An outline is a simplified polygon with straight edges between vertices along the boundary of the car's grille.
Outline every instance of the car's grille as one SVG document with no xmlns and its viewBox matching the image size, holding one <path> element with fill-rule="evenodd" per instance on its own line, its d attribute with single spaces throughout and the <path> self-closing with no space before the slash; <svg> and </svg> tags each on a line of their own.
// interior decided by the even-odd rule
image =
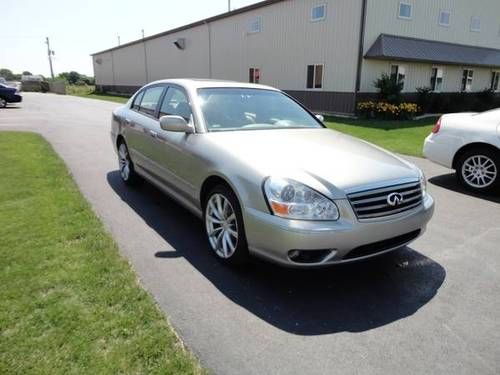
<svg viewBox="0 0 500 375">
<path fill-rule="evenodd" d="M 360 219 L 370 219 L 388 216 L 400 213 L 414 208 L 422 203 L 422 190 L 419 182 L 405 184 L 387 187 L 349 194 L 348 198 L 359 220 Z M 389 204 L 390 200 L 394 205 Z"/>
</svg>

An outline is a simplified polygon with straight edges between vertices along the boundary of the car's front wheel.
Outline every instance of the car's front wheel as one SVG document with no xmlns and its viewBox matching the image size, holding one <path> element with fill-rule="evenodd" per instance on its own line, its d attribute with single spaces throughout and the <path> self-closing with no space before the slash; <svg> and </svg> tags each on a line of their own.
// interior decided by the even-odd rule
<svg viewBox="0 0 500 375">
<path fill-rule="evenodd" d="M 235 194 L 229 187 L 222 185 L 218 185 L 211 190 L 205 200 L 204 213 L 205 226 L 209 245 L 218 258 L 223 262 L 233 265 L 240 265 L 246 263 L 248 259 L 248 248 L 243 223 L 241 208 Z"/>
<path fill-rule="evenodd" d="M 457 164 L 457 175 L 461 183 L 470 190 L 481 193 L 488 192 L 500 188 L 500 155 L 489 149 L 480 149 L 478 148 L 467 151 L 461 155 Z"/>
<path fill-rule="evenodd" d="M 3 98 L 0 97 L 0 108 L 5 108 L 7 105 L 7 101 Z"/>
<path fill-rule="evenodd" d="M 123 182 L 128 185 L 133 185 L 137 184 L 140 180 L 140 178 L 135 171 L 134 166 L 130 157 L 127 145 L 123 142 L 121 142 L 118 147 L 118 159 L 120 172 L 120 176 Z"/>
</svg>

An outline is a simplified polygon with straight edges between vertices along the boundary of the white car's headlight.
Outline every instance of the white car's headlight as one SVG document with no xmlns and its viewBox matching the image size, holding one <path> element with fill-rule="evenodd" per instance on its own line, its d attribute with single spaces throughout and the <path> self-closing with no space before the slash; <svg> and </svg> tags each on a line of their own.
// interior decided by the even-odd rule
<svg viewBox="0 0 500 375">
<path fill-rule="evenodd" d="M 289 179 L 269 177 L 264 184 L 264 191 L 270 207 L 274 214 L 278 216 L 290 219 L 307 220 L 328 220 L 330 221 L 339 219 L 339 210 L 335 203 L 307 186 L 298 182 Z"/>
<path fill-rule="evenodd" d="M 422 191 L 422 195 L 424 196 L 426 195 L 427 185 L 427 180 L 423 172 L 421 172 L 420 181 L 420 186 Z"/>
</svg>

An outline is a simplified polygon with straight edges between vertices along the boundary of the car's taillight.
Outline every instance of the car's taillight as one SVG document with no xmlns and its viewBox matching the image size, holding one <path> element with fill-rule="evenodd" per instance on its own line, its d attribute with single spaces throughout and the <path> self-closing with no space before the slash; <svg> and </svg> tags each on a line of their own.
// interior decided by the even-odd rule
<svg viewBox="0 0 500 375">
<path fill-rule="evenodd" d="M 440 130 L 441 126 L 441 117 L 440 117 L 433 128 L 432 131 L 433 134 L 437 134 Z"/>
</svg>

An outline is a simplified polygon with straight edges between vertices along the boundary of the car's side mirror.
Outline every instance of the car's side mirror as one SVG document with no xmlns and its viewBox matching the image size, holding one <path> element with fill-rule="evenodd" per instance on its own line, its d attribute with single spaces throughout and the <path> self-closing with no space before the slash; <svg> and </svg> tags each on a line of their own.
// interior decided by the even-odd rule
<svg viewBox="0 0 500 375">
<path fill-rule="evenodd" d="M 315 116 L 320 122 L 324 122 L 324 120 L 325 120 L 323 115 L 317 114 Z"/>
<path fill-rule="evenodd" d="M 194 129 L 193 125 L 189 124 L 183 117 L 175 115 L 166 115 L 159 118 L 161 128 L 166 131 L 177 132 L 181 132 L 185 133 L 190 134 L 194 133 Z"/>
</svg>

